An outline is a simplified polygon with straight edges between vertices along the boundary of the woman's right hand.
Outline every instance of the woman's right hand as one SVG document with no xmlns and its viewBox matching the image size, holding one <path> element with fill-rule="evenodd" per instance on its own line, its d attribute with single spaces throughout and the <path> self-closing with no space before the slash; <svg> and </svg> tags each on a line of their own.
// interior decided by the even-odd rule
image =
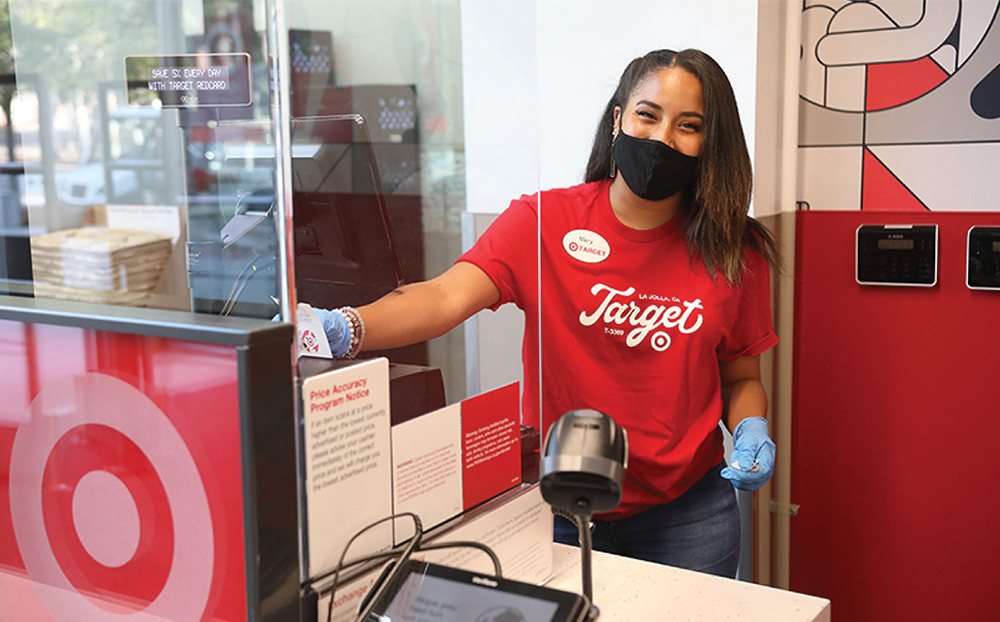
<svg viewBox="0 0 1000 622">
<path fill-rule="evenodd" d="M 341 312 L 334 310 L 328 310 L 316 307 L 312 307 L 320 321 L 329 344 L 332 356 L 335 358 L 343 357 L 349 351 L 351 344 L 351 336 L 349 326 L 347 320 Z"/>
</svg>

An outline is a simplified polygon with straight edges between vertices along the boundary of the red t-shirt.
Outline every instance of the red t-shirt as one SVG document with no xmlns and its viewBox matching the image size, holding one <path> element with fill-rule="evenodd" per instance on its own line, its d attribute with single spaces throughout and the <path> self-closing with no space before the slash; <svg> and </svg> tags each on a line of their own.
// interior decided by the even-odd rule
<svg viewBox="0 0 1000 622">
<path fill-rule="evenodd" d="M 637 231 L 622 224 L 611 210 L 608 181 L 548 191 L 514 200 L 461 260 L 476 265 L 488 275 L 500 291 L 499 305 L 512 302 L 525 312 L 523 423 L 538 426 L 539 384 L 541 380 L 542 434 L 566 411 L 588 407 L 607 414 L 628 431 L 629 461 L 621 506 L 599 518 L 621 518 L 677 498 L 722 459 L 723 445 L 719 424 L 722 408 L 719 362 L 759 354 L 778 343 L 771 321 L 769 267 L 761 254 L 746 249 L 749 270 L 740 288 L 729 287 L 721 275 L 714 284 L 700 261 L 690 261 L 679 217 L 653 230 Z M 537 222 L 541 223 L 541 253 L 538 247 Z"/>
</svg>

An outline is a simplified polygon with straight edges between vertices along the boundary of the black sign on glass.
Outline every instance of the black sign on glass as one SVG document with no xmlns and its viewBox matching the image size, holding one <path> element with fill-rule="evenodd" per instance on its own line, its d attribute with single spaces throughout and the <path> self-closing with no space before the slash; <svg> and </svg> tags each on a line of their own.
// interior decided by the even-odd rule
<svg viewBox="0 0 1000 622">
<path fill-rule="evenodd" d="M 158 100 L 161 106 L 187 108 L 227 106 L 249 106 L 252 101 L 252 89 L 250 67 L 250 55 L 246 53 L 230 54 L 136 55 L 125 56 L 126 82 L 129 106 L 157 106 L 154 102 Z"/>
</svg>

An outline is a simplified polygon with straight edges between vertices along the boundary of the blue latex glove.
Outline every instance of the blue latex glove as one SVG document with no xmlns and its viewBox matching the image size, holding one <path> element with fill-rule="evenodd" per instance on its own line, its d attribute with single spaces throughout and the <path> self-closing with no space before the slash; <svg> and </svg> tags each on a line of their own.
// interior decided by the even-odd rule
<svg viewBox="0 0 1000 622">
<path fill-rule="evenodd" d="M 317 315 L 321 322 L 324 331 L 327 337 L 332 354 L 335 358 L 343 356 L 349 351 L 351 343 L 350 330 L 347 321 L 341 313 L 334 311 L 313 307 L 313 310 Z"/>
<path fill-rule="evenodd" d="M 775 445 L 768 435 L 768 421 L 761 417 L 751 417 L 740 421 L 733 433 L 734 449 L 730 457 L 730 465 L 721 471 L 721 476 L 732 481 L 735 486 L 742 490 L 756 490 L 769 480 L 773 473 L 775 454 Z"/>
</svg>

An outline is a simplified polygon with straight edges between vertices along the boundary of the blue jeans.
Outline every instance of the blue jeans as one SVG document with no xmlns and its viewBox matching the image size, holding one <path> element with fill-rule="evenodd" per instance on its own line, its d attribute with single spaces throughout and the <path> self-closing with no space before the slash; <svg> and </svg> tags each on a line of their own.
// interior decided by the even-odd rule
<svg viewBox="0 0 1000 622">
<path fill-rule="evenodd" d="M 597 521 L 592 537 L 594 550 L 606 552 L 731 578 L 735 578 L 740 554 L 740 519 L 735 490 L 730 481 L 722 478 L 719 474 L 724 465 L 720 464 L 712 469 L 677 499 L 620 520 Z M 579 545 L 579 533 L 576 526 L 566 518 L 555 516 L 554 541 L 566 544 Z"/>
</svg>

